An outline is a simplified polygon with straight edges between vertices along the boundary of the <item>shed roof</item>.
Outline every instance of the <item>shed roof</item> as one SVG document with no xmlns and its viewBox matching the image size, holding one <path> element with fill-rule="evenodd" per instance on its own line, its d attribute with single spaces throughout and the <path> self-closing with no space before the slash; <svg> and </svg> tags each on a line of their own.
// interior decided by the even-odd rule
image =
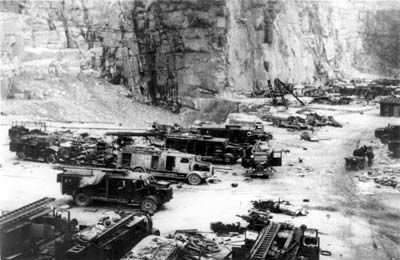
<svg viewBox="0 0 400 260">
<path fill-rule="evenodd" d="M 380 104 L 396 104 L 400 105 L 400 97 L 387 97 L 389 98 L 385 98 L 380 101 Z"/>
</svg>

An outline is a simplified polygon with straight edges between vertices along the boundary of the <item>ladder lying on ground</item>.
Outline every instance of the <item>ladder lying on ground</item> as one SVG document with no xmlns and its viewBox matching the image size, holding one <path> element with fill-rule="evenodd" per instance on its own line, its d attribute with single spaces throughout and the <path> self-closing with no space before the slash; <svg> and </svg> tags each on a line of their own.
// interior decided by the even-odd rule
<svg viewBox="0 0 400 260">
<path fill-rule="evenodd" d="M 263 229 L 260 233 L 258 237 L 258 238 L 250 251 L 250 260 L 264 260 L 266 257 L 276 236 L 279 231 L 281 225 L 278 223 L 271 223 L 271 224 L 264 228 Z"/>
<path fill-rule="evenodd" d="M 48 204 L 54 201 L 55 199 L 46 197 L 41 199 L 14 210 L 0 216 L 0 229 L 4 227 L 6 225 L 29 218 L 32 219 L 33 217 L 41 215 L 51 211 L 51 210 L 48 206 Z"/>
</svg>

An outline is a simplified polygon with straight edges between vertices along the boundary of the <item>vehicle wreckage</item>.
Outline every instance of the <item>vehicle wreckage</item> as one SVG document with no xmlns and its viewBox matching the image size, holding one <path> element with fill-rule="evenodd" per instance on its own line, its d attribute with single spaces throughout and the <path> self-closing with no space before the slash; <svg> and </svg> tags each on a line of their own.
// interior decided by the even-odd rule
<svg viewBox="0 0 400 260">
<path fill-rule="evenodd" d="M 77 219 L 70 219 L 70 212 L 49 206 L 55 199 L 46 197 L 4 214 L 0 218 L 0 226 L 1 246 L 0 255 L 1 259 L 32 259 L 43 260 L 43 259 L 66 260 L 88 259 L 115 260 L 120 258 L 141 240 L 145 237 L 152 234 L 159 234 L 159 231 L 153 228 L 152 219 L 148 214 L 141 212 L 109 212 L 102 217 L 96 225 L 90 226 L 79 225 Z"/>
<path fill-rule="evenodd" d="M 125 170 L 100 168 L 86 167 L 75 167 L 70 166 L 66 167 L 54 167 L 63 171 L 57 175 L 57 180 L 61 185 L 61 194 L 72 195 L 75 204 L 82 207 L 86 207 L 96 200 L 117 203 L 124 203 L 130 206 L 138 206 L 144 211 L 152 213 L 156 211 L 158 207 L 172 199 L 173 195 L 172 187 L 166 182 L 156 182 L 153 176 L 146 173 L 136 172 Z"/>
<path fill-rule="evenodd" d="M 345 157 L 345 166 L 346 170 L 360 170 L 365 168 L 366 163 L 367 161 L 368 166 L 371 166 L 373 161 L 374 155 L 373 151 L 372 146 L 367 146 L 365 145 L 358 148 L 353 151 L 353 156 Z"/>
<path fill-rule="evenodd" d="M 165 142 L 165 147 L 187 153 L 198 155 L 200 155 L 202 160 L 207 161 L 214 162 L 218 162 L 226 164 L 234 164 L 238 159 L 242 157 L 243 153 L 243 148 L 239 145 L 231 143 L 226 139 L 220 138 L 214 138 L 210 136 L 188 135 L 168 135 Z"/>
<path fill-rule="evenodd" d="M 239 247 L 237 246 L 232 247 L 232 260 L 273 260 L 271 259 L 284 260 L 304 259 L 313 260 L 319 260 L 320 250 L 320 241 L 318 231 L 317 229 L 309 229 L 304 225 L 295 228 L 292 224 L 270 222 L 270 224 L 264 227 L 258 234 L 257 238 L 254 240 L 246 238 L 245 240 L 245 244 Z"/>
<path fill-rule="evenodd" d="M 214 175 L 212 164 L 200 160 L 196 155 L 170 150 L 161 149 L 154 147 L 128 147 L 117 153 L 117 167 L 131 169 L 135 172 L 145 172 L 154 176 L 155 178 L 173 180 L 183 180 L 192 185 L 198 185 Z"/>
</svg>

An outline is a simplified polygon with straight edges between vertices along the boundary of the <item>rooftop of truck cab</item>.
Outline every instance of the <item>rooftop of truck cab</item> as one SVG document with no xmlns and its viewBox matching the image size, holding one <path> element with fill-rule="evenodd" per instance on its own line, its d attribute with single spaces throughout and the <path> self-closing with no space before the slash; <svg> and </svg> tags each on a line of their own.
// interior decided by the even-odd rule
<svg viewBox="0 0 400 260">
<path fill-rule="evenodd" d="M 65 167 L 63 170 L 63 175 L 65 175 L 77 177 L 83 177 L 94 176 L 93 171 L 107 172 L 106 173 L 106 175 L 114 179 L 119 179 L 140 180 L 144 180 L 150 178 L 151 176 L 150 174 L 141 172 L 135 172 L 128 170 L 124 170 L 100 168 L 94 168 L 74 167 Z"/>
<path fill-rule="evenodd" d="M 202 141 L 215 142 L 226 143 L 228 139 L 215 137 L 208 136 L 205 138 L 201 136 L 194 136 L 176 135 L 171 135 L 166 138 L 168 139 L 175 139 L 192 140 Z"/>
</svg>

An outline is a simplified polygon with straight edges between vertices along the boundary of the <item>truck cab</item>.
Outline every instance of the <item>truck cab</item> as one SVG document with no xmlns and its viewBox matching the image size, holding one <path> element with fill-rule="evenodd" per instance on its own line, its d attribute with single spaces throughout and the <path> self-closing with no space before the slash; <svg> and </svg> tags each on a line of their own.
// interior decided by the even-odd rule
<svg viewBox="0 0 400 260">
<path fill-rule="evenodd" d="M 210 163 L 199 161 L 195 155 L 171 150 L 164 150 L 148 147 L 130 147 L 132 148 L 123 150 L 117 157 L 117 167 L 132 169 L 135 172 L 145 172 L 149 173 L 155 177 L 161 179 L 185 180 L 192 185 L 199 185 L 204 180 L 213 175 L 213 169 Z"/>
<path fill-rule="evenodd" d="M 89 205 L 95 200 L 119 203 L 123 203 L 134 206 L 140 206 L 142 210 L 149 212 L 155 212 L 158 207 L 168 201 L 172 198 L 172 189 L 169 185 L 169 183 L 155 182 L 152 176 L 144 173 L 134 172 L 127 170 L 108 169 L 102 168 L 80 167 L 62 167 L 63 171 L 57 175 L 57 180 L 61 185 L 61 193 L 71 195 L 76 205 L 84 207 Z"/>
</svg>

